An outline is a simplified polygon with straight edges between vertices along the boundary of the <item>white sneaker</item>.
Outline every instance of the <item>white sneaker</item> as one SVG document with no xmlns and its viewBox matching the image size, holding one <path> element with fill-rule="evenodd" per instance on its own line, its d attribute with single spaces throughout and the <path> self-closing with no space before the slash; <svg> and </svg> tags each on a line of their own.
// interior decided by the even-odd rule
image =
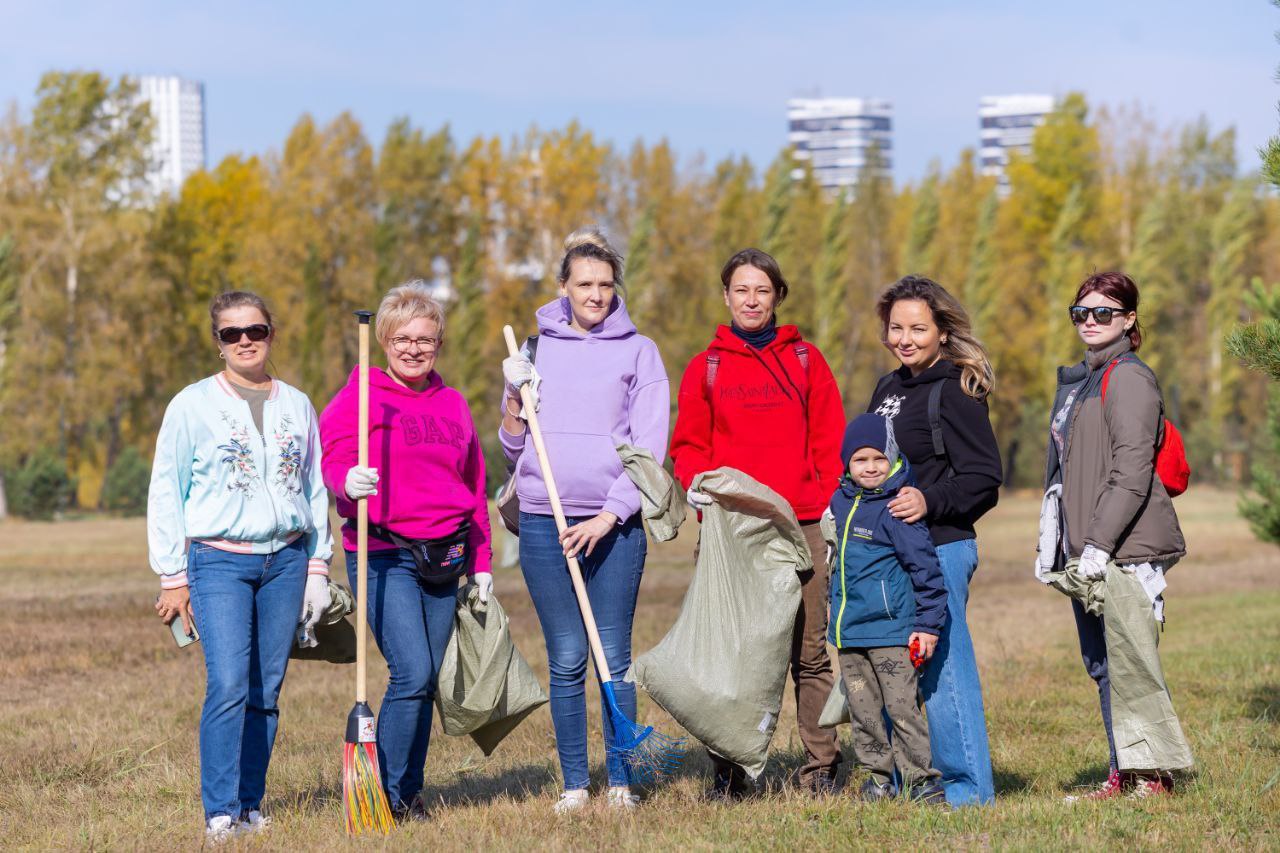
<svg viewBox="0 0 1280 853">
<path fill-rule="evenodd" d="M 565 815 L 580 811 L 585 808 L 588 803 L 588 792 L 584 788 L 563 792 L 561 797 L 553 807 L 554 812 L 558 815 Z"/>
<path fill-rule="evenodd" d="M 627 811 L 635 810 L 640 804 L 640 799 L 637 795 L 633 794 L 628 786 L 609 787 L 607 794 L 607 804 L 609 808 Z"/>
<path fill-rule="evenodd" d="M 206 841 L 211 844 L 220 844 L 231 840 L 238 834 L 239 828 L 230 815 L 218 815 L 207 820 L 206 829 Z"/>
<path fill-rule="evenodd" d="M 272 822 L 271 818 L 263 816 L 260 810 L 255 809 L 242 813 L 237 825 L 239 833 L 254 833 L 262 831 L 268 828 Z"/>
</svg>

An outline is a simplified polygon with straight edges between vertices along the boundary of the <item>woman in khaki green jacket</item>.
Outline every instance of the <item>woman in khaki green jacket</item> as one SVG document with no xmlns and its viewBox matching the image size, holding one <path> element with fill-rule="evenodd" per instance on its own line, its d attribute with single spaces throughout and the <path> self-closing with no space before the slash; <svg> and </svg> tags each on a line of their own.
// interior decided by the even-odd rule
<svg viewBox="0 0 1280 853">
<path fill-rule="evenodd" d="M 1190 768 L 1192 759 L 1165 686 L 1157 650 L 1158 625 L 1163 619 L 1164 574 L 1185 552 L 1184 540 L 1170 496 L 1155 471 L 1155 456 L 1164 422 L 1164 405 L 1154 372 L 1135 355 L 1143 340 L 1137 314 L 1139 295 L 1135 282 L 1122 272 L 1093 274 L 1080 287 L 1068 312 L 1087 349 L 1083 363 L 1058 370 L 1058 384 L 1051 422 L 1044 513 L 1037 573 L 1047 584 L 1052 574 L 1059 589 L 1070 585 L 1082 656 L 1088 673 L 1097 684 L 1110 753 L 1110 774 L 1103 786 L 1076 799 L 1107 799 L 1125 794 L 1137 797 L 1168 794 L 1174 789 L 1171 771 Z"/>
</svg>

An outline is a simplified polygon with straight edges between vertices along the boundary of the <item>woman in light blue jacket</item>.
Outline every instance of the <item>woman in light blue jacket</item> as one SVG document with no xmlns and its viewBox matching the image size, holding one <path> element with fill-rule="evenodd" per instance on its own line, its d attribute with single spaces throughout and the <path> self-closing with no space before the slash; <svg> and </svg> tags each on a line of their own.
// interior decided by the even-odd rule
<svg viewBox="0 0 1280 853">
<path fill-rule="evenodd" d="M 265 373 L 275 332 L 269 310 L 261 298 L 245 291 L 217 295 L 210 306 L 213 336 L 225 365 L 223 371 L 184 388 L 168 405 L 157 441 L 148 501 L 148 538 L 150 566 L 160 577 L 161 593 L 155 609 L 166 624 L 180 618 L 188 636 L 193 624 L 204 647 L 207 686 L 200 726 L 201 788 L 208 836 L 213 842 L 266 827 L 260 808 L 278 717 L 277 702 L 296 628 L 308 633 L 329 603 L 328 567 L 333 548 L 328 523 L 328 496 L 322 481 L 317 417 L 306 395 Z"/>
</svg>

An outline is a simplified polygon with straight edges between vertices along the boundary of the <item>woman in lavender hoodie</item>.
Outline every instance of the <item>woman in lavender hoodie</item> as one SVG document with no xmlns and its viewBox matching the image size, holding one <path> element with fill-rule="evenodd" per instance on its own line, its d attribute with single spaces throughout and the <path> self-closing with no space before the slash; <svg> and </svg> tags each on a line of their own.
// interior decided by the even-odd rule
<svg viewBox="0 0 1280 853">
<path fill-rule="evenodd" d="M 549 659 L 551 708 L 565 791 L 554 809 L 561 814 L 581 809 L 587 802 L 588 773 L 585 680 L 589 644 L 566 565 L 566 555 L 578 556 L 609 668 L 620 675 L 630 667 L 632 622 L 647 549 L 638 491 L 624 471 L 615 446 L 626 443 L 650 450 L 660 462 L 665 456 L 669 416 L 669 383 L 655 342 L 637 333 L 622 299 L 622 258 L 597 230 L 579 230 L 567 238 L 558 276 L 560 296 L 537 311 L 538 339 L 531 363 L 528 344 L 520 355 L 503 361 L 507 384 L 500 438 L 508 460 L 515 464 L 516 488 L 520 503 L 520 563 L 544 633 Z M 552 470 L 569 526 L 562 536 L 558 533 L 536 455 L 520 413 L 519 387 L 531 381 Z M 613 755 L 607 758 L 609 806 L 632 810 L 639 801 L 630 791 L 626 763 Z M 634 719 L 636 704 L 634 684 L 617 683 L 617 699 L 624 712 Z M 604 740 L 612 738 L 608 712 L 603 714 Z"/>
</svg>

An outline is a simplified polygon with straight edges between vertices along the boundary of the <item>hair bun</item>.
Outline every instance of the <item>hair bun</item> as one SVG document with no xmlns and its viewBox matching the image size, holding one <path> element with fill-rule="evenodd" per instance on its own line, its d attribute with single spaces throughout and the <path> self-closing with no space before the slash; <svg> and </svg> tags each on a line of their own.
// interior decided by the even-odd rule
<svg viewBox="0 0 1280 853">
<path fill-rule="evenodd" d="M 567 253 L 580 246 L 587 245 L 592 245 L 603 250 L 612 251 L 606 238 L 596 225 L 575 230 L 565 238 L 564 249 Z"/>
</svg>

